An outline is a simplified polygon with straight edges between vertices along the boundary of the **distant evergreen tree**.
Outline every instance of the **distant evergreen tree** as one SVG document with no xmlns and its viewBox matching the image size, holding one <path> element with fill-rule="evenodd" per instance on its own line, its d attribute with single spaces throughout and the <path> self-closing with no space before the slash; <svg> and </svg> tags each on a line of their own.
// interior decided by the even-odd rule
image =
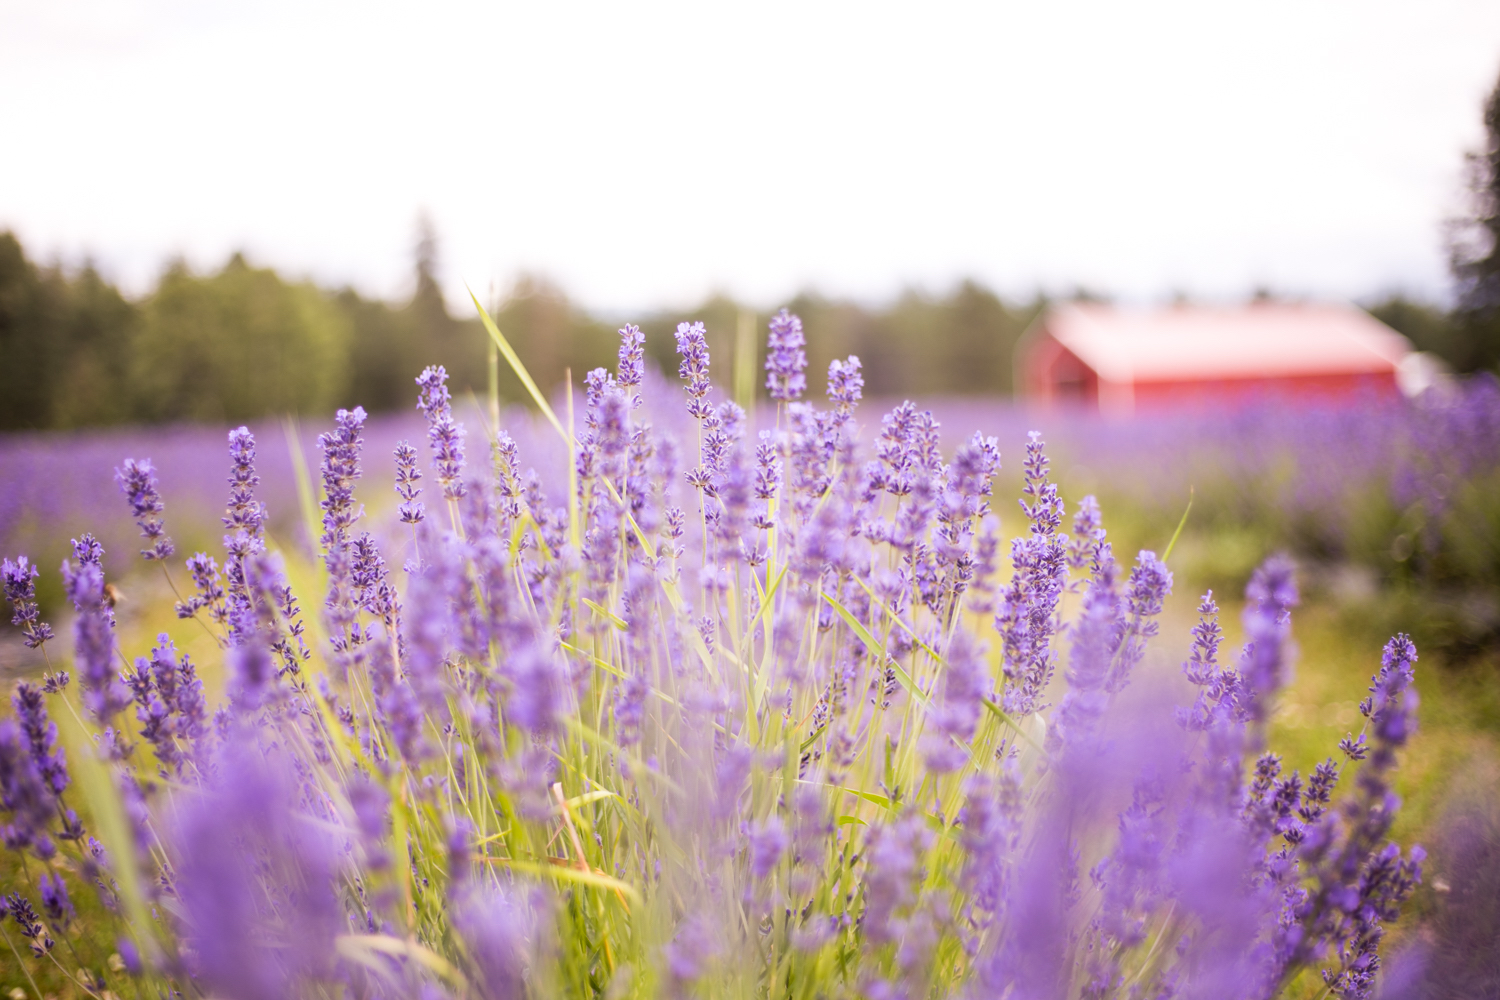
<svg viewBox="0 0 1500 1000">
<path fill-rule="evenodd" d="M 89 264 L 71 276 L 58 266 L 39 268 L 28 260 L 16 236 L 0 232 L 0 429 L 65 427 L 117 423 L 132 417 L 132 403 L 124 372 L 138 311 Z"/>
<path fill-rule="evenodd" d="M 1453 315 L 1461 335 L 1456 340 L 1452 362 L 1460 372 L 1495 367 L 1500 363 L 1500 80 L 1484 104 L 1485 148 L 1469 156 L 1471 214 L 1455 226 L 1450 239 L 1450 264 L 1457 286 L 1457 304 Z"/>
</svg>

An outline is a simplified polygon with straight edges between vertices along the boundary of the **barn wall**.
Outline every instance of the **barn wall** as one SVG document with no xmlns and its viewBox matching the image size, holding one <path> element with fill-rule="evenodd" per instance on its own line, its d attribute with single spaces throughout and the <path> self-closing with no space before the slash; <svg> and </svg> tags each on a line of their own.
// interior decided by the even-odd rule
<svg viewBox="0 0 1500 1000">
<path fill-rule="evenodd" d="M 1261 378 L 1215 379 L 1163 382 L 1139 382 L 1133 387 L 1136 411 L 1189 406 L 1209 406 L 1238 405 L 1268 398 L 1280 398 L 1309 402 L 1353 402 L 1363 399 L 1388 399 L 1400 396 L 1394 373 L 1357 373 Z"/>
</svg>

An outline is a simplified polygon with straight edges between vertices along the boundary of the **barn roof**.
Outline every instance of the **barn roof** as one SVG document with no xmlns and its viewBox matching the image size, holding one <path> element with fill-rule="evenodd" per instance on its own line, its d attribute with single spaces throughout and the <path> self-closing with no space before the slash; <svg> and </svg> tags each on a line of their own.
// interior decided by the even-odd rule
<svg viewBox="0 0 1500 1000">
<path fill-rule="evenodd" d="M 1105 380 L 1123 383 L 1157 381 L 1393 372 L 1411 348 L 1405 338 L 1354 306 L 1318 304 L 1254 303 L 1237 307 L 1178 306 L 1147 310 L 1131 310 L 1093 304 L 1071 304 L 1051 310 L 1044 325 L 1047 332 Z"/>
</svg>

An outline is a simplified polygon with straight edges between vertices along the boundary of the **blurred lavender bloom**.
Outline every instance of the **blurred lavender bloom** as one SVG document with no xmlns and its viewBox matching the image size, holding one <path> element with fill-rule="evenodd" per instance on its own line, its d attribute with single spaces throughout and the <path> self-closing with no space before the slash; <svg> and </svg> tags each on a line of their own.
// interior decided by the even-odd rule
<svg viewBox="0 0 1500 1000">
<path fill-rule="evenodd" d="M 26 737 L 13 720 L 0 719 L 0 807 L 10 814 L 8 821 L 0 826 L 0 842 L 14 851 L 32 847 L 40 858 L 50 858 L 56 851 L 47 833 L 47 826 L 56 814 L 54 797 L 29 750 Z"/>
<path fill-rule="evenodd" d="M 122 937 L 117 941 L 116 950 L 121 958 L 121 964 L 125 972 L 133 976 L 140 976 L 143 971 L 143 965 L 138 949 L 132 940 L 127 937 Z"/>
<path fill-rule="evenodd" d="M 252 621 L 241 625 L 240 630 L 246 638 L 238 645 L 232 646 L 225 657 L 228 679 L 227 688 L 231 704 L 239 714 L 240 720 L 248 722 L 253 713 L 265 704 L 272 695 L 277 671 L 266 635 L 257 629 Z"/>
<path fill-rule="evenodd" d="M 38 879 L 38 887 L 43 906 L 43 910 L 51 924 L 59 930 L 65 930 L 76 914 L 65 883 L 60 874 L 54 873 L 45 873 Z"/>
<path fill-rule="evenodd" d="M 325 978 L 332 970 L 335 936 L 343 930 L 343 919 L 334 892 L 338 852 L 328 832 L 296 811 L 295 781 L 273 760 L 264 759 L 254 746 L 229 746 L 219 763 L 216 779 L 180 806 L 169 834 L 185 940 L 191 948 L 192 972 L 208 991 L 237 1000 L 274 1000 L 299 993 L 312 980 Z"/>
<path fill-rule="evenodd" d="M 708 964 L 715 958 L 721 949 L 717 938 L 702 917 L 690 916 L 678 923 L 676 935 L 663 951 L 667 969 L 677 989 L 702 977 Z"/>
<path fill-rule="evenodd" d="M 518 892 L 508 892 L 488 884 L 467 886 L 460 891 L 453 913 L 453 925 L 465 942 L 468 954 L 475 968 L 477 993 L 486 1000 L 522 1000 L 528 995 L 526 987 L 528 970 L 542 929 L 533 912 L 534 903 Z"/>
<path fill-rule="evenodd" d="M 1078 617 L 1070 627 L 1071 648 L 1066 673 L 1068 686 L 1047 733 L 1048 747 L 1052 751 L 1093 734 L 1104 714 L 1108 699 L 1107 681 L 1124 621 L 1117 582 L 1117 567 L 1106 542 L 1099 548 L 1093 574 L 1086 590 Z"/>
<path fill-rule="evenodd" d="M 798 399 L 806 387 L 805 369 L 807 362 L 801 319 L 783 308 L 770 320 L 766 370 L 768 374 L 766 387 L 773 400 L 788 402 Z"/>
<path fill-rule="evenodd" d="M 748 842 L 750 872 L 754 879 L 763 880 L 769 877 L 780 861 L 790 843 L 790 839 L 783 822 L 774 812 L 762 823 L 757 824 L 749 831 Z"/>
<path fill-rule="evenodd" d="M 914 885 L 920 874 L 918 857 L 926 852 L 932 836 L 919 816 L 909 816 L 895 823 L 875 828 L 869 845 L 864 854 L 865 868 L 864 886 L 865 908 L 860 920 L 865 939 L 877 946 L 895 941 L 899 933 L 898 914 L 915 900 Z"/>
<path fill-rule="evenodd" d="M 615 726 L 615 737 L 618 743 L 625 748 L 640 742 L 645 699 L 649 689 L 645 681 L 636 675 L 629 675 L 621 681 L 616 693 L 614 708 Z"/>
<path fill-rule="evenodd" d="M 992 776 L 982 772 L 969 780 L 965 802 L 959 818 L 961 828 L 960 841 L 966 852 L 964 875 L 969 886 L 971 903 L 982 912 L 975 922 L 982 927 L 1002 912 L 1009 882 L 1009 874 L 1024 824 L 1023 795 L 1019 771 L 1013 762 L 1001 768 L 999 775 Z"/>
<path fill-rule="evenodd" d="M 924 738 L 923 750 L 929 769 L 938 774 L 955 771 L 970 759 L 962 744 L 967 744 L 973 737 L 983 710 L 983 701 L 990 694 L 991 684 L 983 647 L 964 630 L 957 630 L 946 653 L 941 693 L 929 715 L 928 723 L 929 731 Z"/>
<path fill-rule="evenodd" d="M 511 681 L 511 691 L 505 705 L 508 720 L 526 730 L 541 734 L 549 733 L 555 726 L 562 706 L 561 673 L 552 655 L 537 642 L 531 642 L 512 652 L 505 663 L 505 670 Z"/>
<path fill-rule="evenodd" d="M 1068 563 L 1072 569 L 1083 569 L 1089 566 L 1095 557 L 1095 551 L 1098 545 L 1104 541 L 1106 533 L 1102 526 L 1102 517 L 1098 502 L 1093 495 L 1086 495 L 1081 499 L 1072 524 L 1072 537 L 1069 544 Z"/>
<path fill-rule="evenodd" d="M 42 690 L 24 681 L 18 683 L 11 700 L 26 740 L 31 759 L 44 783 L 53 796 L 60 796 L 68 786 L 69 779 L 64 752 L 57 745 L 57 726 L 48 717 Z"/>
<path fill-rule="evenodd" d="M 14 562 L 6 558 L 0 568 L 5 594 L 13 609 L 12 624 L 21 627 L 25 644 L 29 648 L 36 649 L 53 637 L 52 629 L 47 623 L 40 621 L 35 592 L 35 582 L 40 570 L 24 555 L 20 555 Z"/>
<path fill-rule="evenodd" d="M 175 550 L 171 538 L 165 534 L 162 518 L 164 507 L 159 492 L 156 471 L 149 459 L 139 461 L 127 457 L 122 467 L 115 470 L 115 478 L 121 490 L 127 497 L 133 516 L 141 530 L 141 535 L 148 540 L 149 547 L 140 552 L 146 560 L 163 560 L 171 556 Z"/>
<path fill-rule="evenodd" d="M 423 706 L 416 690 L 406 677 L 398 677 L 389 642 L 377 640 L 371 644 L 369 667 L 373 695 L 381 718 L 403 759 L 411 766 L 416 767 L 431 754 L 431 748 L 424 733 L 426 719 L 423 713 Z"/>
<path fill-rule="evenodd" d="M 1244 685 L 1244 709 L 1256 722 L 1263 722 L 1270 713 L 1269 698 L 1287 682 L 1292 654 L 1290 639 L 1290 609 L 1299 602 L 1292 563 L 1285 556 L 1273 556 L 1255 571 L 1246 592 L 1247 602 L 1242 616 L 1247 642 L 1242 654 L 1239 673 Z"/>
<path fill-rule="evenodd" d="M 428 435 L 437 478 L 443 489 L 445 499 L 455 499 L 463 495 L 464 485 L 461 479 L 465 463 L 463 449 L 464 428 L 453 420 L 451 405 L 451 398 L 446 383 L 448 376 L 443 366 L 428 366 L 415 381 L 420 388 L 418 408 L 429 421 Z"/>
</svg>

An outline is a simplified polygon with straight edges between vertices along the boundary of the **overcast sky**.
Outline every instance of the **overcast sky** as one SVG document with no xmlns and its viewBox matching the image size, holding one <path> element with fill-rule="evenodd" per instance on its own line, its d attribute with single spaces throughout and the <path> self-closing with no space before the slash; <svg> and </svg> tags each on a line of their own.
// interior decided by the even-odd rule
<svg viewBox="0 0 1500 1000">
<path fill-rule="evenodd" d="M 1010 295 L 1084 286 L 1131 300 L 1242 296 L 1257 286 L 1326 298 L 1364 298 L 1391 289 L 1446 295 L 1442 222 L 1462 208 L 1463 153 L 1482 143 L 1481 104 L 1500 71 L 1500 4 L 1490 0 L 1225 2 L 823 3 L 382 3 L 0 0 L 0 227 L 14 228 L 33 255 L 75 261 L 88 254 L 133 292 L 147 289 L 168 256 L 215 268 L 236 248 L 285 271 L 392 297 L 408 293 L 414 219 L 428 211 L 442 240 L 443 279 L 455 301 L 466 281 L 483 295 L 525 270 L 548 275 L 589 306 L 609 313 L 688 303 L 715 289 L 770 306 L 804 286 L 878 303 L 910 283 L 936 291 L 971 275 Z"/>
</svg>

